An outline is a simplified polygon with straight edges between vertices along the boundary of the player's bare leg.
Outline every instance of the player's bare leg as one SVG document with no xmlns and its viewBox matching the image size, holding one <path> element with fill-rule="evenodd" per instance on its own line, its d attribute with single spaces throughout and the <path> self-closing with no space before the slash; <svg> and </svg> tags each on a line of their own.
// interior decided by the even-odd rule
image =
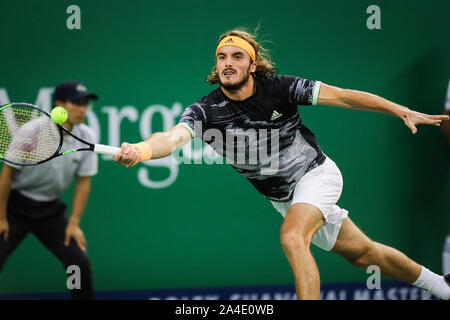
<svg viewBox="0 0 450 320">
<path fill-rule="evenodd" d="M 450 287 L 445 281 L 443 277 L 435 274 L 415 262 L 399 251 L 391 247 L 372 241 L 360 230 L 356 226 L 348 217 L 343 221 L 342 226 L 335 244 L 332 251 L 342 256 L 353 265 L 362 268 L 366 268 L 371 265 L 377 265 L 383 274 L 398 280 L 409 283 L 428 290 L 435 295 L 443 299 L 450 299 Z"/>
<path fill-rule="evenodd" d="M 337 253 L 343 257 L 353 265 L 362 268 L 366 268 L 371 265 L 375 265 L 379 266 L 382 273 L 386 275 L 405 282 L 412 283 L 419 277 L 421 269 L 420 265 L 410 259 L 402 253 L 395 249 L 370 240 L 365 234 L 363 234 L 351 220 L 348 218 L 344 220 L 335 245 L 331 251 Z"/>
<path fill-rule="evenodd" d="M 315 261 L 310 251 L 310 244 L 313 236 L 319 228 L 323 226 L 323 217 L 321 212 L 314 206 L 304 203 L 296 203 L 290 207 L 284 219 L 280 234 L 282 247 L 285 254 L 291 266 L 294 276 L 296 290 L 298 299 L 305 300 L 309 300 L 320 299 L 320 278 L 318 269 Z"/>
</svg>

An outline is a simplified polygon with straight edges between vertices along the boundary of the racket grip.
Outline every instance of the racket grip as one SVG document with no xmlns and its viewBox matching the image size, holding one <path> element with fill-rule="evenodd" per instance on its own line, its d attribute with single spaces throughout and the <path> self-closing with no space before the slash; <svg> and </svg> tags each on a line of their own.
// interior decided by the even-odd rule
<svg viewBox="0 0 450 320">
<path fill-rule="evenodd" d="M 114 155 L 120 151 L 121 149 L 122 148 L 114 147 L 110 146 L 101 144 L 96 144 L 94 145 L 94 149 L 93 151 L 100 154 L 113 155 Z"/>
</svg>

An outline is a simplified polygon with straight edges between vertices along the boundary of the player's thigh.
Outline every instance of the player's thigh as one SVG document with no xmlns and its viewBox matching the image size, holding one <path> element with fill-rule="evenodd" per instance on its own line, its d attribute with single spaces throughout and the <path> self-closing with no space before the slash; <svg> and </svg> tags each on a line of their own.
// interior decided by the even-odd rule
<svg viewBox="0 0 450 320">
<path fill-rule="evenodd" d="M 8 219 L 9 231 L 8 238 L 5 242 L 3 233 L 0 237 L 0 270 L 8 258 L 12 253 L 15 250 L 25 237 L 29 231 L 29 227 L 27 222 L 22 218 L 9 213 L 8 212 L 7 219 Z"/>
<path fill-rule="evenodd" d="M 307 203 L 294 203 L 289 209 L 285 216 L 281 230 L 281 235 L 289 237 L 294 235 L 300 237 L 304 240 L 309 242 L 320 227 L 322 227 L 324 223 L 324 219 L 322 214 L 320 210 L 315 206 Z"/>
<path fill-rule="evenodd" d="M 340 255 L 349 260 L 356 259 L 365 253 L 373 244 L 372 240 L 367 237 L 353 222 L 350 218 L 344 219 L 335 244 L 331 251 L 332 251 Z"/>
</svg>

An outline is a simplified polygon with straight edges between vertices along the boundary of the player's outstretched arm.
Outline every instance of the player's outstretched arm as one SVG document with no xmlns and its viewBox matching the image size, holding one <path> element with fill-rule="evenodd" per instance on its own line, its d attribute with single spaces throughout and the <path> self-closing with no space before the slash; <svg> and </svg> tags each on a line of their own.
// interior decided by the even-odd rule
<svg viewBox="0 0 450 320">
<path fill-rule="evenodd" d="M 373 94 L 355 90 L 344 89 L 328 85 L 321 83 L 318 99 L 318 104 L 343 107 L 360 110 L 381 112 L 393 115 L 401 118 L 404 122 L 411 130 L 414 135 L 417 131 L 416 125 L 421 124 L 428 124 L 440 127 L 441 121 L 450 119 L 448 115 L 431 115 L 420 113 Z"/>
<path fill-rule="evenodd" d="M 156 132 L 144 141 L 137 144 L 122 143 L 121 149 L 114 157 L 115 161 L 129 168 L 134 166 L 141 161 L 145 161 L 151 159 L 156 159 L 165 157 L 171 154 L 175 150 L 181 147 L 190 141 L 192 137 L 190 132 L 183 125 L 177 125 L 165 132 Z"/>
</svg>

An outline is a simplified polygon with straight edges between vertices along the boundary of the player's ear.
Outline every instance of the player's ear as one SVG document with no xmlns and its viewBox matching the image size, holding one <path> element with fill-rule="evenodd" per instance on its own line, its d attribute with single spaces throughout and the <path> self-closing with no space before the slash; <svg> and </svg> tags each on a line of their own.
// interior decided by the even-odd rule
<svg viewBox="0 0 450 320">
<path fill-rule="evenodd" d="M 255 72 L 257 68 L 257 64 L 256 62 L 252 62 L 250 69 L 250 72 L 253 73 Z"/>
</svg>

